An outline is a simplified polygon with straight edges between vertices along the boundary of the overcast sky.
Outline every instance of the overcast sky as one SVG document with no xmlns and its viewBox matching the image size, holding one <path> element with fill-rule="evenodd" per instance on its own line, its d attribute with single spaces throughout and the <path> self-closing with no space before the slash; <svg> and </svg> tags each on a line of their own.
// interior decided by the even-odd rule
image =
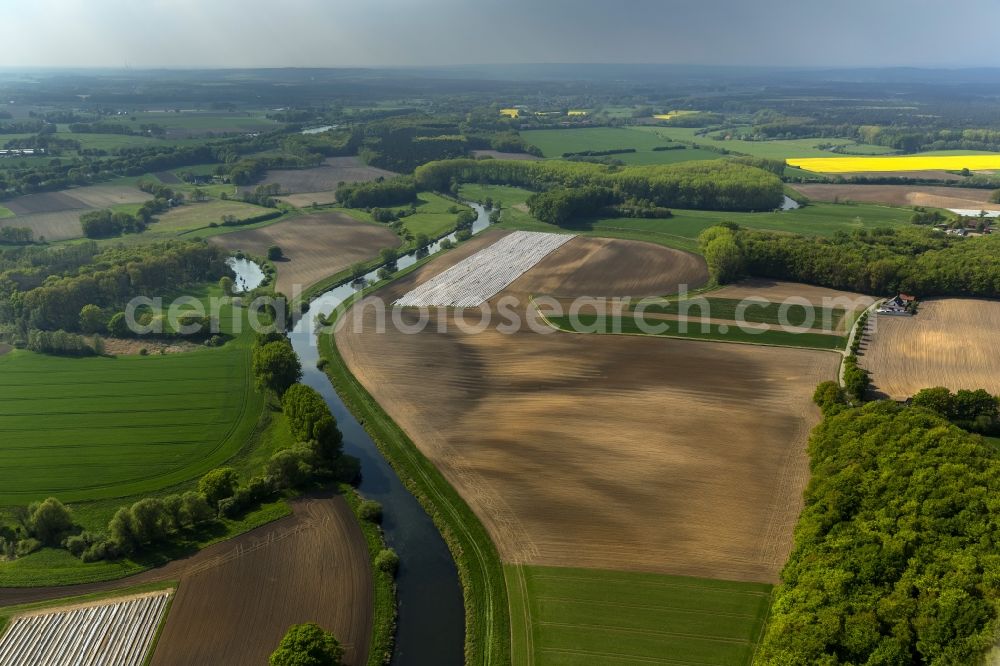
<svg viewBox="0 0 1000 666">
<path fill-rule="evenodd" d="M 956 4 L 935 0 L 479 0 L 71 0 L 0 0 L 3 31 L 0 66 L 216 67 L 434 65 L 506 63 L 651 63 L 828 66 L 1000 66 L 1000 47 L 992 31 L 1000 22 L 999 0 L 965 0 Z"/>
</svg>

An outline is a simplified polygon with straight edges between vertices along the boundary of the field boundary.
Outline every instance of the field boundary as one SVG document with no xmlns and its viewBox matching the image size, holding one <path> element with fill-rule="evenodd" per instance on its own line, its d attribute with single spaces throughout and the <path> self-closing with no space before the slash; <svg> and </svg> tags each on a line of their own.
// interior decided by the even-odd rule
<svg viewBox="0 0 1000 666">
<path fill-rule="evenodd" d="M 505 577 L 497 550 L 479 519 L 439 471 L 419 450 L 409 437 L 387 414 L 348 369 L 336 346 L 334 335 L 320 337 L 320 355 L 328 361 L 325 372 L 346 406 L 366 430 L 406 487 L 419 501 L 440 531 L 450 550 L 458 568 L 466 611 L 465 644 L 466 664 L 506 665 L 510 660 L 510 621 L 508 609 Z M 375 284 L 345 302 L 344 313 L 361 297 L 385 285 L 385 281 Z M 395 279 L 415 270 L 436 254 L 394 275 Z"/>
<path fill-rule="evenodd" d="M 558 332 L 580 335 L 606 335 L 625 336 L 656 339 L 660 338 L 669 339 L 676 339 L 697 342 L 731 344 L 759 347 L 770 347 L 784 349 L 802 349 L 812 351 L 835 353 L 841 355 L 845 354 L 843 350 L 817 347 L 748 342 L 715 338 L 703 338 L 688 336 L 664 334 L 651 334 L 624 332 L 596 333 L 585 331 L 577 331 L 563 328 L 549 319 L 535 304 L 534 294 L 529 300 L 532 306 L 547 326 Z"/>
</svg>

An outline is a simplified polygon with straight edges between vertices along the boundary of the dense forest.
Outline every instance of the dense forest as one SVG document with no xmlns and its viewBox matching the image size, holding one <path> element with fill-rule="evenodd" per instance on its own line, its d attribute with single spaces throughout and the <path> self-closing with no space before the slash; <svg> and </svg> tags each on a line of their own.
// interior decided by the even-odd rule
<svg viewBox="0 0 1000 666">
<path fill-rule="evenodd" d="M 1000 297 L 1000 236 L 963 238 L 944 235 L 934 230 L 916 226 L 891 229 L 857 230 L 850 234 L 842 232 L 829 239 L 738 229 L 733 233 L 727 265 L 736 265 L 739 269 L 724 276 L 715 275 L 721 282 L 730 281 L 742 274 L 801 282 L 834 288 L 880 295 L 901 291 L 927 296 L 962 296 L 992 298 Z"/>
<path fill-rule="evenodd" d="M 141 246 L 121 246 L 99 251 L 94 243 L 48 249 L 28 247 L 0 251 L 0 337 L 10 342 L 28 343 L 31 331 L 102 332 L 88 329 L 88 317 L 82 316 L 85 311 L 97 310 L 91 317 L 107 324 L 134 297 L 152 292 L 171 293 L 190 285 L 216 281 L 231 273 L 225 263 L 227 252 L 203 242 L 169 241 Z"/>
<path fill-rule="evenodd" d="M 854 408 L 825 403 L 826 419 L 814 430 L 809 445 L 812 477 L 805 494 L 805 506 L 796 529 L 794 549 L 782 573 L 783 583 L 776 590 L 772 613 L 759 656 L 761 663 L 776 666 L 790 664 L 976 664 L 995 640 L 1000 593 L 1000 526 L 994 518 L 1000 510 L 1000 454 L 988 441 L 960 429 L 932 411 L 885 401 Z"/>
<path fill-rule="evenodd" d="M 539 191 L 560 187 L 573 188 L 588 186 L 611 189 L 620 200 L 646 207 L 669 207 L 693 209 L 746 211 L 759 210 L 772 210 L 780 205 L 783 197 L 782 183 L 778 177 L 761 169 L 732 161 L 695 161 L 672 165 L 614 167 L 583 162 L 484 160 L 460 159 L 428 163 L 416 169 L 414 176 L 418 188 L 424 190 L 447 191 L 459 183 L 485 183 L 517 186 Z"/>
</svg>

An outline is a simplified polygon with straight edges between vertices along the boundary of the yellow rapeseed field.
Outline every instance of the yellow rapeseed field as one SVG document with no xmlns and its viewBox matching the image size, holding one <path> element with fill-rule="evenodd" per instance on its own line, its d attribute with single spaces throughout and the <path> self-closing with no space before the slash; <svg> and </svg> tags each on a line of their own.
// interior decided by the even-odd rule
<svg viewBox="0 0 1000 666">
<path fill-rule="evenodd" d="M 830 173 L 908 171 L 938 170 L 959 171 L 966 168 L 973 171 L 982 170 L 1000 170 L 1000 153 L 995 154 L 963 155 L 926 155 L 875 157 L 858 157 L 854 156 L 822 158 L 791 158 L 786 160 L 789 165 L 813 172 Z"/>
<path fill-rule="evenodd" d="M 519 117 L 520 113 L 519 109 L 513 108 L 505 108 L 500 110 L 500 114 L 507 117 L 515 119 Z"/>
</svg>

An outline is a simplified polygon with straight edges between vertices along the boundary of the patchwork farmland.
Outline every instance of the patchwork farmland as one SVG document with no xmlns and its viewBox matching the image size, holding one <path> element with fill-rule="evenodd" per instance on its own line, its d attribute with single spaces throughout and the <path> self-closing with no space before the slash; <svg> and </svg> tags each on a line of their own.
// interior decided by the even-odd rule
<svg viewBox="0 0 1000 666">
<path fill-rule="evenodd" d="M 803 444 L 820 415 L 809 399 L 816 383 L 836 377 L 841 355 L 818 351 L 639 337 L 539 334 L 526 325 L 509 335 L 493 330 L 468 335 L 458 325 L 467 311 L 438 312 L 421 333 L 369 335 L 376 313 L 362 301 L 351 310 L 336 336 L 338 349 L 351 371 L 467 501 L 487 529 L 506 564 L 512 605 L 519 593 L 529 611 L 512 608 L 515 639 L 536 642 L 517 663 L 634 663 L 678 650 L 706 663 L 747 663 L 766 611 L 768 592 L 788 554 L 809 470 Z M 684 609 L 682 590 L 699 585 L 692 577 L 740 581 L 757 586 L 739 640 L 703 638 L 665 627 L 652 631 L 636 617 L 614 614 L 584 595 L 576 606 L 553 602 L 564 597 L 541 584 L 520 589 L 517 577 L 538 567 L 583 568 L 582 578 L 613 579 L 617 571 L 647 576 L 649 587 L 667 586 L 663 604 Z M 546 293 L 558 295 L 641 296 L 674 293 L 680 284 L 699 286 L 708 279 L 703 262 L 692 256 L 643 242 L 573 237 L 487 302 L 493 312 L 502 297 Z M 482 250 L 501 235 L 492 230 L 374 294 L 388 301 L 399 298 Z M 608 601 L 641 606 L 644 593 L 639 586 L 608 593 Z M 629 636 L 629 642 L 599 652 L 597 639 L 579 638 L 589 631 L 595 636 Z M 738 583 L 718 594 L 730 604 L 744 595 Z M 416 311 L 400 310 L 405 326 L 418 322 Z M 516 312 L 526 322 L 531 312 L 522 305 Z M 565 617 L 575 607 L 573 623 Z"/>
<path fill-rule="evenodd" d="M 917 316 L 909 317 L 876 315 L 870 324 L 860 364 L 871 372 L 872 386 L 875 393 L 896 400 L 905 400 L 924 388 L 943 386 L 952 390 L 984 388 L 993 394 L 1000 394 L 1000 356 L 996 350 L 996 331 L 1000 321 L 1000 302 L 966 299 L 936 299 L 921 302 Z"/>
<path fill-rule="evenodd" d="M 788 548 L 805 470 L 802 441 L 819 414 L 808 399 L 815 384 L 836 376 L 839 354 L 621 336 L 541 335 L 527 328 L 508 336 L 494 330 L 466 336 L 453 325 L 462 311 L 446 313 L 447 333 L 438 333 L 436 324 L 413 336 L 390 329 L 385 335 L 357 335 L 351 316 L 363 316 L 361 330 L 372 330 L 374 313 L 361 303 L 337 334 L 338 346 L 352 371 L 469 501 L 493 535 L 507 561 L 616 568 L 622 566 L 619 552 L 628 546 L 631 568 L 689 575 L 719 575 L 772 583 Z M 464 257 L 447 255 L 376 294 L 387 300 L 397 298 Z M 627 267 L 619 285 L 612 261 L 590 264 L 591 278 L 603 280 L 603 296 L 625 295 L 636 287 Z M 706 280 L 703 266 L 655 273 L 660 283 L 644 286 L 655 293 L 672 293 L 682 281 L 696 286 Z M 535 275 L 545 276 L 559 261 L 560 249 L 499 295 L 536 293 Z M 621 248 L 654 249 L 665 264 L 683 253 L 632 242 L 576 238 L 571 243 L 609 243 Z M 723 507 L 734 523 L 722 539 L 716 520 L 701 511 Z M 745 486 L 734 496 L 728 474 L 761 479 L 756 491 Z M 765 468 L 783 470 L 777 487 L 756 472 Z M 763 441 L 748 468 L 735 462 Z M 496 235 L 489 234 L 472 241 L 480 248 Z M 680 523 L 688 526 L 683 541 L 675 540 Z M 436 409 L 431 412 L 419 408 L 432 396 Z M 665 455 L 672 461 L 667 469 L 653 462 Z M 725 448 L 705 447 L 702 442 L 724 442 Z M 537 465 L 562 458 L 560 466 Z M 631 396 L 627 402 L 615 398 L 624 391 Z M 509 423 L 501 432 L 487 425 Z M 594 478 L 606 492 L 594 493 Z M 406 376 L 387 382 L 406 367 Z M 698 476 L 711 468 L 709 480 Z"/>
<path fill-rule="evenodd" d="M 144 661 L 171 595 L 171 591 L 161 591 L 118 600 L 109 600 L 67 609 L 26 614 L 16 618 L 0 638 L 0 662 L 6 666 L 63 666 L 69 664 L 84 666 L 140 666 Z"/>
</svg>

